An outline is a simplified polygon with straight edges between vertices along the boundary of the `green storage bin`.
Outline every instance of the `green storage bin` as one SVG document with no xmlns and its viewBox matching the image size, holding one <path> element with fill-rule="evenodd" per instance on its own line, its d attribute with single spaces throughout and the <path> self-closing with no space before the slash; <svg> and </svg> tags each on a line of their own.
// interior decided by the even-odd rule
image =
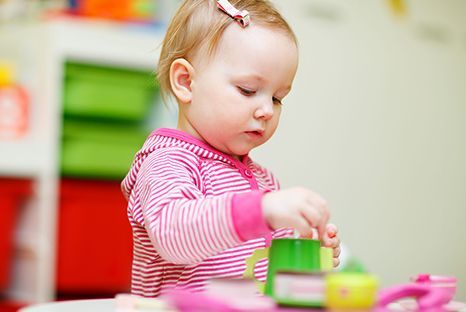
<svg viewBox="0 0 466 312">
<path fill-rule="evenodd" d="M 63 176 L 94 178 L 121 179 L 128 171 L 135 154 L 142 146 L 148 132 L 133 127 L 118 125 L 98 125 L 87 122 L 73 122 L 67 121 L 64 125 L 63 134 L 61 160 L 61 170 Z"/>
<path fill-rule="evenodd" d="M 146 117 L 152 104 L 159 91 L 153 73 L 132 70 L 68 63 L 65 68 L 65 79 L 63 100 L 65 116 L 87 117 L 94 118 L 106 118 L 133 121 L 140 121 Z"/>
</svg>

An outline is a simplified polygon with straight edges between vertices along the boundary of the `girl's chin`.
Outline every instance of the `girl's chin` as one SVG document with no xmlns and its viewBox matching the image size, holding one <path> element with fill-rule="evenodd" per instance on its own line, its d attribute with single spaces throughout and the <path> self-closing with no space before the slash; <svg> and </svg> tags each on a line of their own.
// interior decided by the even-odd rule
<svg viewBox="0 0 466 312">
<path fill-rule="evenodd" d="M 242 159 L 244 155 L 248 155 L 252 148 L 248 148 L 250 149 L 239 149 L 227 151 L 221 151 L 226 154 L 227 154 L 232 157 L 236 159 L 241 160 Z"/>
<path fill-rule="evenodd" d="M 241 144 L 239 144 L 239 142 L 235 142 L 238 144 L 233 145 L 229 145 L 223 146 L 221 148 L 215 147 L 219 150 L 225 154 L 227 154 L 237 159 L 241 159 L 244 155 L 248 155 L 253 149 L 263 144 L 265 142 L 253 142 L 247 141 L 245 142 L 241 142 Z"/>
</svg>

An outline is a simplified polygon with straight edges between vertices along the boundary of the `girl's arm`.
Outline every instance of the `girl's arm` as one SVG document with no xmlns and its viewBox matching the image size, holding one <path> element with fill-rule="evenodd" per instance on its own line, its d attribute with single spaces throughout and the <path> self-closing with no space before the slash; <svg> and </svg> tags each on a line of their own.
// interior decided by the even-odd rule
<svg viewBox="0 0 466 312">
<path fill-rule="evenodd" d="M 207 196 L 202 193 L 197 156 L 185 152 L 175 153 L 171 150 L 160 150 L 150 155 L 144 162 L 138 175 L 138 182 L 135 190 L 139 197 L 141 205 L 131 211 L 135 219 L 139 219 L 146 229 L 156 250 L 164 259 L 173 263 L 186 265 L 198 263 L 224 250 L 235 246 L 249 239 L 262 237 L 271 232 L 262 214 L 261 202 L 263 193 L 259 191 L 252 191 L 238 194 L 228 193 L 218 196 Z"/>
</svg>

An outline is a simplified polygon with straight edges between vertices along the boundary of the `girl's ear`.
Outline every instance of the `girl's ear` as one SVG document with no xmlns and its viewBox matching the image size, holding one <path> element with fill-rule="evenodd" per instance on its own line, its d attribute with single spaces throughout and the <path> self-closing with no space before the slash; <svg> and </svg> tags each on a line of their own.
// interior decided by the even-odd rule
<svg viewBox="0 0 466 312">
<path fill-rule="evenodd" d="M 182 103 L 187 104 L 191 103 L 192 97 L 192 92 L 191 85 L 192 79 L 194 72 L 194 68 L 185 58 L 180 58 L 173 61 L 170 68 L 170 82 L 172 90 L 177 99 Z"/>
</svg>

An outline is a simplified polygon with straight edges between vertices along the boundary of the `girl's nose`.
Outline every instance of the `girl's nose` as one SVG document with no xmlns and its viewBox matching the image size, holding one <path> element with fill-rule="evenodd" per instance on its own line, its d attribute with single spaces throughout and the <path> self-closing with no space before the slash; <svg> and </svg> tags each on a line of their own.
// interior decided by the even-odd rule
<svg viewBox="0 0 466 312">
<path fill-rule="evenodd" d="M 271 99 L 270 101 L 266 101 L 261 104 L 256 110 L 254 116 L 255 118 L 260 119 L 268 120 L 272 118 L 274 113 L 273 106 L 273 102 Z"/>
</svg>

